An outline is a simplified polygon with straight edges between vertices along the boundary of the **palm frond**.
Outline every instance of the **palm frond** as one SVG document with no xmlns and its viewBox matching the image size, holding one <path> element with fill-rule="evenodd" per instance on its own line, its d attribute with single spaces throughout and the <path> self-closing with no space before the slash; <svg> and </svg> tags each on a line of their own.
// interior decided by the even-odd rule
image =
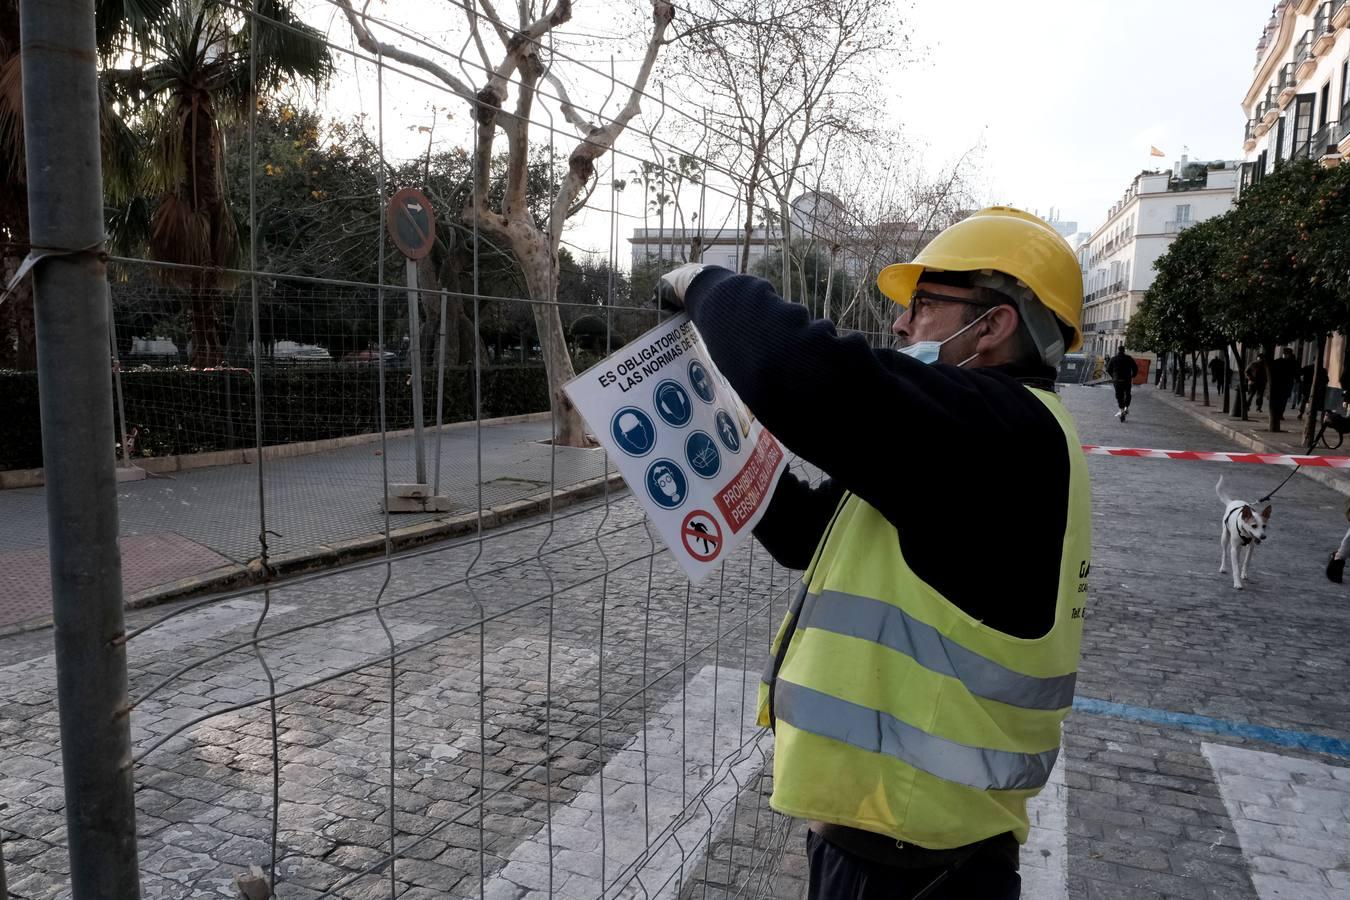
<svg viewBox="0 0 1350 900">
<path fill-rule="evenodd" d="M 164 20 L 174 0 L 96 0 L 96 38 L 99 52 L 106 57 L 126 48 L 127 43 L 133 46 L 144 46 L 157 26 Z"/>
<path fill-rule="evenodd" d="M 0 180 L 20 185 L 25 183 L 25 153 L 21 66 L 20 56 L 16 53 L 8 58 L 0 56 Z"/>
</svg>

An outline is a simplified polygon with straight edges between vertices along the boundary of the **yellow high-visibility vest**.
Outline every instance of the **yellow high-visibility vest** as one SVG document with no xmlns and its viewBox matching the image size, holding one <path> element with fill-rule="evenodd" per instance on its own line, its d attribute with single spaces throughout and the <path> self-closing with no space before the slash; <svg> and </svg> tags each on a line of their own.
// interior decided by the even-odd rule
<svg viewBox="0 0 1350 900">
<path fill-rule="evenodd" d="M 1054 393 L 1032 390 L 1058 420 L 1067 443 L 1070 481 L 1054 627 L 1035 640 L 1015 637 L 986 626 L 959 609 L 909 569 L 896 530 L 876 509 L 856 496 L 845 495 L 775 639 L 760 696 L 759 722 L 768 725 L 770 689 L 775 730 L 773 807 L 786 815 L 855 827 L 930 849 L 956 848 L 1009 831 L 1024 843 L 1030 830 L 1025 803 L 1045 786 L 1060 749 L 1061 725 L 1072 706 L 1086 601 L 1086 580 L 1090 564 L 1090 492 L 1086 463 L 1073 422 Z M 779 665 L 781 642 L 791 634 Z"/>
</svg>

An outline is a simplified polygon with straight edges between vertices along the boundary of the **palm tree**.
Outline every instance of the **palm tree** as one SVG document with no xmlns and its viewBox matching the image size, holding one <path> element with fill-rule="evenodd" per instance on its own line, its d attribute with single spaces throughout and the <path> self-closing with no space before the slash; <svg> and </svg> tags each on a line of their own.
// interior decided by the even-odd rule
<svg viewBox="0 0 1350 900">
<path fill-rule="evenodd" d="M 0 0 L 0 287 L 8 283 L 28 252 L 29 224 L 27 197 L 18 0 Z M 139 42 L 163 13 L 170 0 L 96 0 L 96 32 L 100 56 L 105 60 Z M 32 369 L 36 358 L 31 282 L 25 278 L 0 306 L 0 366 Z M 129 133 L 105 104 L 102 119 L 105 181 L 115 194 L 127 184 L 125 176 L 134 158 L 134 148 L 128 143 Z"/>
<path fill-rule="evenodd" d="M 124 208 L 117 223 L 123 243 L 141 230 L 153 259 L 191 268 L 166 268 L 161 273 L 165 280 L 187 290 L 193 365 L 204 367 L 220 364 L 225 356 L 217 325 L 223 293 L 230 280 L 220 272 L 237 262 L 240 226 L 225 187 L 225 146 L 222 126 L 229 118 L 242 116 L 264 96 L 295 80 L 308 80 L 318 87 L 331 73 L 331 60 L 321 34 L 299 21 L 287 0 L 258 0 L 256 34 L 245 15 L 210 0 L 171 0 L 171 7 L 150 32 L 144 64 L 105 73 L 113 96 L 133 118 L 148 147 L 141 176 L 146 203 L 141 222 Z"/>
</svg>

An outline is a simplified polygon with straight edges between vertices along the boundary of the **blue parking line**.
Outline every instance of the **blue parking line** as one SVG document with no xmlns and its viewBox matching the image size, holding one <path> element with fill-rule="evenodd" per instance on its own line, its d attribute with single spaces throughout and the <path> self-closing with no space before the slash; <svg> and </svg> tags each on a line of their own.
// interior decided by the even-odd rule
<svg viewBox="0 0 1350 900">
<path fill-rule="evenodd" d="M 1188 729 L 1254 740 L 1279 746 L 1315 752 L 1350 760 L 1350 742 L 1318 734 L 1234 722 L 1203 716 L 1121 704 L 1078 696 L 1073 703 L 1074 710 L 1095 715 Z"/>
</svg>

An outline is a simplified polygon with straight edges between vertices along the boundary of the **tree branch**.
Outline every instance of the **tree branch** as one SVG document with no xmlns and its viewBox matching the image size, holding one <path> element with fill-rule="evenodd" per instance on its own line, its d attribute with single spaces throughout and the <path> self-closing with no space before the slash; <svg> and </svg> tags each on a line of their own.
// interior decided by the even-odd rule
<svg viewBox="0 0 1350 900">
<path fill-rule="evenodd" d="M 626 104 L 608 124 L 591 132 L 573 151 L 569 158 L 569 170 L 554 201 L 549 222 L 549 244 L 555 254 L 560 244 L 563 227 L 569 210 L 595 172 L 594 161 L 609 150 L 630 121 L 640 110 L 640 102 L 658 54 L 663 44 L 664 35 L 674 16 L 674 7 L 670 0 L 653 0 L 653 28 L 640 70 L 634 82 Z"/>
<path fill-rule="evenodd" d="M 344 11 L 359 45 L 368 52 L 389 58 L 420 69 L 433 75 L 447 85 L 456 93 L 472 103 L 476 102 L 475 93 L 449 71 L 429 60 L 377 40 L 369 29 L 361 22 L 361 18 L 354 10 L 349 0 L 333 0 Z"/>
<path fill-rule="evenodd" d="M 598 130 L 598 126 L 588 121 L 572 103 L 569 95 L 563 82 L 551 71 L 546 76 L 547 81 L 554 86 L 558 93 L 558 97 L 565 120 L 576 127 L 585 134 Z"/>
</svg>

